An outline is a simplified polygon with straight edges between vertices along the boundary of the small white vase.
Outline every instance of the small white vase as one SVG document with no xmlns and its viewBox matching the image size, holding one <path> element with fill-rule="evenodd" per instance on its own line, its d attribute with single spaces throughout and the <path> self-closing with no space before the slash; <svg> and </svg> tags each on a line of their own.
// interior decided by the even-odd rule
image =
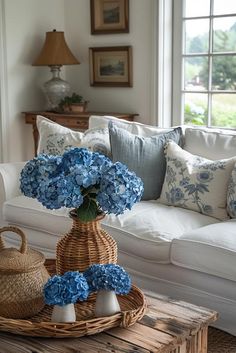
<svg viewBox="0 0 236 353">
<path fill-rule="evenodd" d="M 76 320 L 75 308 L 73 303 L 62 306 L 54 305 L 52 313 L 51 320 L 53 322 L 75 322 Z"/>
<path fill-rule="evenodd" d="M 114 291 L 100 290 L 97 294 L 96 298 L 95 309 L 95 316 L 98 317 L 110 316 L 115 314 L 121 311 L 120 306 L 115 293 Z"/>
</svg>

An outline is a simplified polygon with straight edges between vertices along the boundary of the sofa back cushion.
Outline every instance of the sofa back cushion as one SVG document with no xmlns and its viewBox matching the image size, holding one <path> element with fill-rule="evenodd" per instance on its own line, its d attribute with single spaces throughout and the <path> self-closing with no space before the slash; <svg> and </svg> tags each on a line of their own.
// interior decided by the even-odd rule
<svg viewBox="0 0 236 353">
<path fill-rule="evenodd" d="M 204 129 L 196 128 L 186 128 L 185 133 L 185 142 L 184 149 L 189 152 L 206 158 L 214 160 L 230 158 L 236 156 L 236 131 L 226 130 L 223 131 L 219 130 Z"/>
<path fill-rule="evenodd" d="M 157 134 L 164 132 L 173 131 L 173 128 L 161 128 L 154 126 L 144 124 L 134 121 L 135 122 L 128 121 L 111 116 L 95 116 L 91 115 L 89 119 L 89 129 L 98 128 L 108 128 L 108 125 L 110 121 L 118 125 L 130 133 L 145 137 L 150 137 Z"/>
<path fill-rule="evenodd" d="M 165 173 L 166 163 L 164 155 L 164 146 L 167 140 L 171 139 L 178 143 L 182 143 L 181 136 L 182 138 L 182 131 L 180 127 L 168 132 L 149 137 L 143 137 L 132 134 L 124 129 L 120 128 L 117 124 L 110 122 L 109 126 L 109 130 L 112 156 L 113 162 L 119 161 L 127 165 L 129 169 L 135 172 L 144 182 L 144 193 L 142 199 L 145 200 L 150 200 L 157 199 L 160 195 Z"/>
<path fill-rule="evenodd" d="M 177 144 L 173 142 L 167 142 L 165 150 L 167 165 L 165 178 L 160 198 L 160 202 L 170 205 L 186 208 L 223 220 L 228 218 L 226 206 L 227 189 L 232 170 L 234 166 L 236 158 L 225 159 L 216 161 L 209 160 L 192 154 L 180 148 Z"/>
</svg>

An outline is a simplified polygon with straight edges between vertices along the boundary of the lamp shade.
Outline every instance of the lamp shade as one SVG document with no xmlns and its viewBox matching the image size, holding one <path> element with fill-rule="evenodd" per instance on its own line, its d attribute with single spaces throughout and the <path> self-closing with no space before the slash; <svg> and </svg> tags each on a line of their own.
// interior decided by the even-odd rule
<svg viewBox="0 0 236 353">
<path fill-rule="evenodd" d="M 81 63 L 77 60 L 68 47 L 64 37 L 64 32 L 54 30 L 50 32 L 46 32 L 46 37 L 44 45 L 39 55 L 32 65 L 35 66 L 55 66 L 68 65 L 79 64 Z"/>
</svg>

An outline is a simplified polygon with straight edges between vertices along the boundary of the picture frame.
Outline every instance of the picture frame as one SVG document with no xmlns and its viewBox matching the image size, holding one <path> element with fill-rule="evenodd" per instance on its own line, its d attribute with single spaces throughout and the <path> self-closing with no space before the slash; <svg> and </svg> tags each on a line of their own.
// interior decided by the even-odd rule
<svg viewBox="0 0 236 353">
<path fill-rule="evenodd" d="M 117 46 L 115 47 L 97 47 L 89 48 L 90 74 L 90 86 L 113 87 L 132 87 L 132 46 Z"/>
<path fill-rule="evenodd" d="M 129 0 L 90 0 L 91 27 L 91 34 L 104 34 L 125 33 L 129 33 Z"/>
</svg>

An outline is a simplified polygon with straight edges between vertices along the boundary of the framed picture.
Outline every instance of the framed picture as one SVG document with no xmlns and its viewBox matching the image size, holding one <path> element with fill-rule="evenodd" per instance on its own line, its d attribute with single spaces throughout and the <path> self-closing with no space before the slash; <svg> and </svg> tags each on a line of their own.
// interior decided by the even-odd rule
<svg viewBox="0 0 236 353">
<path fill-rule="evenodd" d="M 90 85 L 94 86 L 127 87 L 132 87 L 132 50 L 131 46 L 118 46 L 116 47 L 101 47 L 89 48 L 90 70 Z"/>
<path fill-rule="evenodd" d="M 108 34 L 121 33 L 125 33 L 129 32 L 129 0 L 90 0 L 91 24 L 91 34 Z"/>
</svg>

